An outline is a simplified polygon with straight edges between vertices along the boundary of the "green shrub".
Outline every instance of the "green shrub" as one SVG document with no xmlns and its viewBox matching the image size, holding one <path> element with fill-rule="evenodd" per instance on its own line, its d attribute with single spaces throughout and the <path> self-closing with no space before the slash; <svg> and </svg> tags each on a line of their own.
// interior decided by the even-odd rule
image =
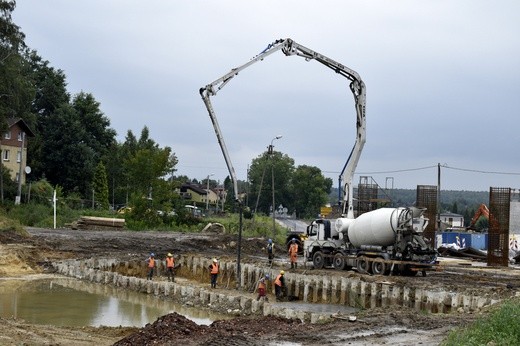
<svg viewBox="0 0 520 346">
<path fill-rule="evenodd" d="M 0 210 L 0 232 L 7 231 L 12 231 L 19 234 L 24 235 L 28 235 L 28 234 L 23 226 L 16 220 L 9 218 L 6 214 L 4 210 Z"/>
<path fill-rule="evenodd" d="M 482 317 L 466 328 L 460 328 L 453 330 L 442 344 L 447 346 L 456 345 L 466 345 L 470 346 L 485 345 L 503 345 L 507 346 L 520 345 L 520 298 L 515 298 L 502 303 L 491 311 L 489 315 Z"/>
</svg>

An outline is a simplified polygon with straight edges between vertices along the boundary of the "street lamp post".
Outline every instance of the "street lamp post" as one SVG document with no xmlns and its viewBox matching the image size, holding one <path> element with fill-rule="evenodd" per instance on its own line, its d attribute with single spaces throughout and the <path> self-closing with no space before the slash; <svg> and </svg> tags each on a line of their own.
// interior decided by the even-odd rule
<svg viewBox="0 0 520 346">
<path fill-rule="evenodd" d="M 271 144 L 268 148 L 268 154 L 270 155 L 271 159 L 271 163 L 272 183 L 272 210 L 273 230 L 273 240 L 274 240 L 276 232 L 275 219 L 275 209 L 276 211 L 275 202 L 275 197 L 274 176 L 274 171 L 273 152 L 273 148 L 274 148 L 273 144 L 274 140 L 276 140 L 282 138 L 282 137 L 280 134 L 271 140 Z"/>
<path fill-rule="evenodd" d="M 213 173 L 207 176 L 207 188 L 206 205 L 206 211 L 210 210 L 209 209 L 209 181 L 210 177 L 214 175 Z"/>
<path fill-rule="evenodd" d="M 19 169 L 18 182 L 18 192 L 16 197 L 15 198 L 15 204 L 18 205 L 21 203 L 21 194 L 22 176 L 23 172 L 22 168 L 23 164 L 23 154 L 25 143 L 24 145 L 25 139 L 25 132 L 21 132 L 21 144 L 19 160 L 20 159 Z"/>
</svg>

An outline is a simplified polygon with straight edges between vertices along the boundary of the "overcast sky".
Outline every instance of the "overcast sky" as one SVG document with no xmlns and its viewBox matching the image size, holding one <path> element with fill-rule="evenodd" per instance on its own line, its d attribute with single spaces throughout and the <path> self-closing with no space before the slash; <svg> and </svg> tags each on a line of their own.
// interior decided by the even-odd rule
<svg viewBox="0 0 520 346">
<path fill-rule="evenodd" d="M 291 1 L 270 0 L 256 1 L 18 0 L 13 19 L 26 35 L 26 43 L 53 66 L 66 72 L 69 93 L 89 92 L 94 95 L 122 143 L 129 129 L 138 137 L 144 126 L 148 126 L 151 136 L 161 147 L 170 146 L 179 159 L 177 173 L 201 180 L 213 173 L 212 179 L 223 181 L 228 172 L 208 114 L 199 94 L 199 89 L 249 60 L 278 38 L 288 38 L 335 60 L 358 72 L 367 87 L 367 138 L 354 181 L 361 176 L 370 176 L 383 187 L 392 183 L 395 188 L 414 188 L 418 185 L 437 185 L 437 163 L 448 167 L 441 169 L 441 189 L 488 191 L 490 186 L 520 188 L 520 1 L 457 0 Z M 278 52 L 244 70 L 211 99 L 238 179 L 245 180 L 250 161 L 262 154 L 276 135 L 284 136 L 274 141 L 275 149 L 293 158 L 296 165 L 318 166 L 337 185 L 338 175 L 345 163 L 355 140 L 355 108 L 347 80 L 318 63 Z"/>
</svg>

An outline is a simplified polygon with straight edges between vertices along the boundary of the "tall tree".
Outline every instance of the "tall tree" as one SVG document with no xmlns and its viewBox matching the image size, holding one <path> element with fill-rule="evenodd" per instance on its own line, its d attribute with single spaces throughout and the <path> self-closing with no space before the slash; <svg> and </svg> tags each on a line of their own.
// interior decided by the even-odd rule
<svg viewBox="0 0 520 346">
<path fill-rule="evenodd" d="M 310 166 L 303 165 L 297 167 L 291 179 L 291 196 L 295 202 L 294 207 L 296 213 L 299 218 L 306 218 L 313 217 L 319 213 L 319 208 L 327 203 L 329 194 L 333 183 L 331 178 L 325 178 L 319 168 Z"/>
<path fill-rule="evenodd" d="M 32 114 L 34 114 L 34 118 L 28 119 L 28 125 L 33 129 L 35 136 L 28 147 L 28 164 L 32 169 L 31 175 L 36 179 L 40 179 L 51 174 L 46 166 L 47 154 L 44 150 L 45 142 L 49 139 L 47 136 L 48 131 L 53 132 L 53 125 L 51 117 L 56 111 L 59 108 L 69 104 L 70 100 L 70 96 L 66 88 L 65 74 L 61 70 L 57 70 L 50 66 L 48 61 L 43 60 L 35 51 L 31 51 L 25 56 L 31 67 L 31 79 L 36 89 L 32 106 Z"/>
<path fill-rule="evenodd" d="M 13 23 L 12 18 L 12 13 L 16 6 L 16 1 L 10 1 L 0 0 L 0 134 L 3 134 L 8 128 L 6 119 L 13 117 L 20 117 L 26 120 L 29 118 L 30 107 L 34 96 L 34 89 L 28 77 L 30 71 L 26 62 L 21 55 L 26 46 L 24 41 L 25 37 L 18 26 Z M 0 201 L 4 201 L 4 175 L 3 163 L 0 161 Z"/>
<path fill-rule="evenodd" d="M 21 31 L 19 27 L 12 22 L 12 13 L 16 6 L 16 1 L 10 1 L 0 0 L 0 131 L 3 133 L 6 129 L 6 124 L 5 119 L 9 117 L 23 117 L 28 110 L 31 102 L 34 91 L 27 78 L 27 68 L 21 54 L 25 46 L 25 36 Z"/>
<path fill-rule="evenodd" d="M 101 209 L 107 210 L 109 206 L 108 186 L 106 170 L 104 164 L 100 161 L 96 167 L 94 174 L 93 181 L 93 187 L 95 194 L 95 198 L 98 205 Z"/>
<path fill-rule="evenodd" d="M 248 201 L 251 210 L 255 210 L 257 200 L 258 202 L 258 207 L 257 211 L 268 214 L 272 205 L 272 196 L 274 191 L 275 199 L 275 208 L 277 208 L 280 204 L 290 209 L 294 206 L 294 202 L 290 196 L 289 186 L 290 180 L 294 171 L 294 160 L 288 156 L 277 151 L 273 151 L 272 155 L 265 153 L 252 160 L 248 174 L 250 185 L 250 197 Z M 273 188 L 273 179 L 274 181 L 274 189 Z"/>
<path fill-rule="evenodd" d="M 116 131 L 110 128 L 110 120 L 100 111 L 100 103 L 96 101 L 93 95 L 89 93 L 81 92 L 74 96 L 72 104 L 78 115 L 80 123 L 84 128 L 86 133 L 86 137 L 82 139 L 96 154 L 98 158 L 102 158 L 108 154 L 110 149 L 115 141 Z"/>
<path fill-rule="evenodd" d="M 133 195 L 137 198 L 147 197 L 151 199 L 153 203 L 162 203 L 167 198 L 164 194 L 164 190 L 172 191 L 172 188 L 165 188 L 164 182 L 168 180 L 175 168 L 178 161 L 176 156 L 169 147 L 160 148 L 154 140 L 149 137 L 149 129 L 145 126 L 142 131 L 139 139 L 137 140 L 131 131 L 128 132 L 126 141 L 123 145 L 123 164 L 127 183 L 129 188 Z M 167 182 L 171 185 L 173 182 Z"/>
<path fill-rule="evenodd" d="M 42 152 L 45 152 L 44 172 L 47 178 L 52 185 L 58 185 L 62 186 L 65 192 L 77 191 L 84 196 L 90 196 L 93 173 L 97 163 L 96 154 L 92 148 L 87 145 L 83 140 L 87 135 L 85 130 L 80 121 L 76 111 L 69 105 L 65 104 L 49 116 L 49 121 L 53 126 L 48 125 L 45 135 L 45 140 L 42 144 Z"/>
</svg>

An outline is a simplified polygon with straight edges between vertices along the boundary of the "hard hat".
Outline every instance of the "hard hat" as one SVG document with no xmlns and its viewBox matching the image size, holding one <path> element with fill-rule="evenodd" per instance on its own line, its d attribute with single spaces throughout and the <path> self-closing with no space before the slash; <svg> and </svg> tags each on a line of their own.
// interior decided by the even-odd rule
<svg viewBox="0 0 520 346">
<path fill-rule="evenodd" d="M 268 274 L 266 274 L 265 277 L 265 279 L 269 280 L 268 279 L 270 278 Z"/>
<path fill-rule="evenodd" d="M 285 274 L 284 270 L 281 270 L 280 273 L 282 275 L 284 275 Z"/>
<path fill-rule="evenodd" d="M 218 262 L 216 258 L 214 258 L 213 261 L 214 263 Z"/>
<path fill-rule="evenodd" d="M 150 256 L 153 257 L 155 256 L 154 253 L 150 253 Z"/>
<path fill-rule="evenodd" d="M 295 243 L 296 241 L 295 237 L 294 239 L 293 237 L 292 242 Z"/>
<path fill-rule="evenodd" d="M 268 243 L 272 244 L 270 243 L 272 243 L 272 239 L 268 239 Z"/>
<path fill-rule="evenodd" d="M 174 256 L 170 253 L 169 252 L 167 256 L 169 257 L 171 257 Z"/>
</svg>

